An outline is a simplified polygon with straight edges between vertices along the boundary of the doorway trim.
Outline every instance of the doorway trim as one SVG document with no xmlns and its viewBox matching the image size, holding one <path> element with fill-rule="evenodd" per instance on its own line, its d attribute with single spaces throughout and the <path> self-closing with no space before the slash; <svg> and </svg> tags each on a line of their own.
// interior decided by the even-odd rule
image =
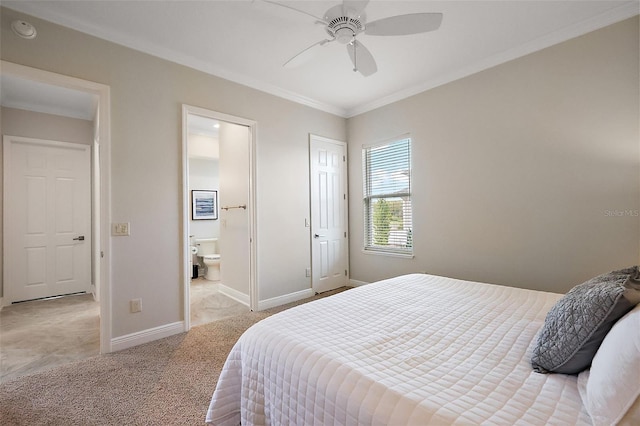
<svg viewBox="0 0 640 426">
<path fill-rule="evenodd" d="M 97 96 L 94 124 L 96 129 L 93 144 L 94 149 L 100 149 L 92 157 L 92 166 L 98 181 L 92 182 L 92 197 L 93 205 L 97 207 L 92 209 L 91 215 L 94 246 L 92 253 L 95 280 L 96 296 L 100 305 L 100 353 L 108 353 L 112 351 L 111 337 L 112 333 L 111 314 L 111 247 L 110 230 L 111 208 L 111 159 L 110 152 L 111 148 L 110 129 L 110 87 L 106 85 L 9 62 L 2 60 L 0 64 L 1 73 L 15 76 L 24 79 L 80 91 Z"/>
<path fill-rule="evenodd" d="M 189 257 L 191 257 L 189 235 L 189 191 L 188 187 L 189 179 L 188 152 L 188 116 L 191 114 L 239 125 L 247 126 L 249 130 L 249 202 L 247 208 L 249 219 L 250 258 L 250 283 L 249 306 L 252 311 L 256 311 L 258 307 L 258 300 L 257 253 L 257 241 L 256 237 L 257 231 L 256 186 L 256 147 L 257 121 L 247 119 L 194 106 L 183 104 L 182 109 L 182 242 L 183 297 L 184 299 L 183 314 L 184 331 L 188 331 L 191 327 L 190 312 L 190 282 Z"/>
</svg>

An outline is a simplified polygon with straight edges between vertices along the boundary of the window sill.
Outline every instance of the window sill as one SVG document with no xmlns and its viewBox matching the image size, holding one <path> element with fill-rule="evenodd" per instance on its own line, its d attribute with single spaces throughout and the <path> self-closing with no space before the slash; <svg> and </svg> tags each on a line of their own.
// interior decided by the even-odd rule
<svg viewBox="0 0 640 426">
<path fill-rule="evenodd" d="M 414 258 L 414 254 L 410 253 L 398 253 L 381 251 L 371 250 L 362 249 L 362 253 L 369 255 L 377 255 L 389 257 L 403 258 L 408 259 L 412 259 Z"/>
</svg>

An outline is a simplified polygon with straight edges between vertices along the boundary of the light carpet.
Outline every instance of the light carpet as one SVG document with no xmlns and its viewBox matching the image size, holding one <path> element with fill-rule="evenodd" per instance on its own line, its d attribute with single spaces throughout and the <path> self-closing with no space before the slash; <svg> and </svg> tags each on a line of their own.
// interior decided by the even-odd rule
<svg viewBox="0 0 640 426">
<path fill-rule="evenodd" d="M 300 302 L 261 312 L 252 312 L 192 328 L 188 333 L 183 333 L 111 354 L 101 355 L 17 379 L 0 385 L 0 424 L 5 425 L 202 425 L 215 386 L 226 357 L 241 334 L 254 323 L 284 309 L 345 290 L 341 288 Z"/>
</svg>

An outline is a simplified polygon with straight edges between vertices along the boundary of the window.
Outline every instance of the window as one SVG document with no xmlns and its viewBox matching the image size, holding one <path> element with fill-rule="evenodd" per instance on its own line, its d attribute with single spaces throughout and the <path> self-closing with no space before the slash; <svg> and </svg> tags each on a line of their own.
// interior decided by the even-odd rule
<svg viewBox="0 0 640 426">
<path fill-rule="evenodd" d="M 363 148 L 364 198 L 364 212 L 365 236 L 364 247 L 365 251 L 401 254 L 413 254 L 411 191 L 411 139 L 407 136 Z"/>
</svg>

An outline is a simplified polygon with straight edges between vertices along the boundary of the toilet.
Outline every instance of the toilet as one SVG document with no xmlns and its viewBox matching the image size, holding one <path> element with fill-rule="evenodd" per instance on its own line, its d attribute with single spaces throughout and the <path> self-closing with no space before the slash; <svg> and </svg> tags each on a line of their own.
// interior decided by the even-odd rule
<svg viewBox="0 0 640 426">
<path fill-rule="evenodd" d="M 205 271 L 205 279 L 212 281 L 220 281 L 220 264 L 221 258 L 218 252 L 218 238 L 208 238 L 206 239 L 196 239 L 197 256 L 201 258 L 206 268 Z"/>
</svg>

